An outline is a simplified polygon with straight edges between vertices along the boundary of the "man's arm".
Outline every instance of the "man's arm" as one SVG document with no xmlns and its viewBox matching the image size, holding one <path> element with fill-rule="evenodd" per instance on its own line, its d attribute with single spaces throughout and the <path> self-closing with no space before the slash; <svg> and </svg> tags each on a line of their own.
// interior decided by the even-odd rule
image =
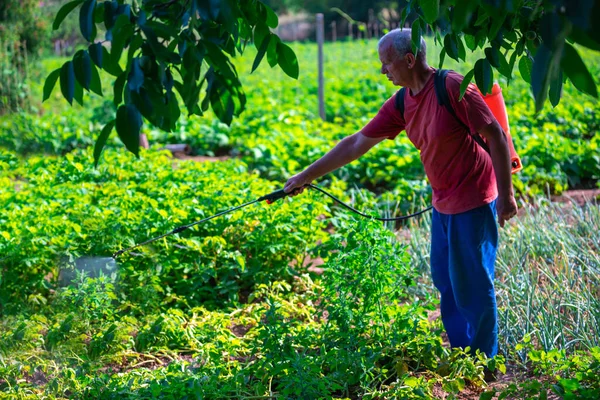
<svg viewBox="0 0 600 400">
<path fill-rule="evenodd" d="M 499 196 L 498 197 L 497 206 L 498 222 L 502 228 L 505 222 L 517 214 L 517 205 L 514 197 L 512 184 L 511 171 L 510 151 L 508 145 L 507 139 L 498 122 L 495 120 L 491 123 L 478 131 L 486 139 L 488 144 L 497 182 Z"/>
<path fill-rule="evenodd" d="M 316 161 L 303 171 L 291 177 L 284 186 L 284 191 L 287 193 L 293 192 L 293 195 L 302 193 L 304 186 L 310 183 L 314 180 L 351 162 L 357 159 L 368 151 L 374 146 L 386 138 L 385 137 L 371 138 L 363 135 L 360 131 L 343 139 L 332 149 L 322 157 Z"/>
</svg>

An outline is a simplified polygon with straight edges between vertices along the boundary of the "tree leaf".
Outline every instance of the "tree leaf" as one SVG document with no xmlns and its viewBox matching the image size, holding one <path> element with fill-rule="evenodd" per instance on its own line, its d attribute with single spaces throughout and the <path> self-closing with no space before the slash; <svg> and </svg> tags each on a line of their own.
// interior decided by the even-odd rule
<svg viewBox="0 0 600 400">
<path fill-rule="evenodd" d="M 108 138 L 113 129 L 115 125 L 115 119 L 106 124 L 103 128 L 95 144 L 94 149 L 94 162 L 95 168 L 97 168 L 100 156 Z"/>
<path fill-rule="evenodd" d="M 262 42 L 265 38 L 269 37 L 271 33 L 268 27 L 265 22 L 261 22 L 256 24 L 254 31 L 253 38 L 256 49 L 259 50 L 262 44 Z"/>
<path fill-rule="evenodd" d="M 140 58 L 133 58 L 127 80 L 127 86 L 130 91 L 134 92 L 138 92 L 144 83 L 144 73 L 140 66 Z"/>
<path fill-rule="evenodd" d="M 561 70 L 558 77 L 554 79 L 550 82 L 549 99 L 553 107 L 556 107 L 560 101 L 562 94 L 562 87 L 563 83 L 562 74 Z"/>
<path fill-rule="evenodd" d="M 116 80 L 114 86 L 114 106 L 118 106 L 122 103 L 123 99 L 123 91 L 125 84 L 127 76 L 126 72 L 124 70 L 119 76 Z"/>
<path fill-rule="evenodd" d="M 468 48 L 472 51 L 475 51 L 476 47 L 477 49 L 477 44 L 475 36 L 469 34 L 465 34 L 464 36 L 464 40 L 467 47 Z"/>
<path fill-rule="evenodd" d="M 61 68 L 60 77 L 60 81 L 61 91 L 65 99 L 72 105 L 74 95 L 75 91 L 75 82 L 76 80 L 72 61 L 67 61 Z"/>
<path fill-rule="evenodd" d="M 536 111 L 541 110 L 546 99 L 547 98 L 549 85 L 551 78 L 551 71 L 552 53 L 544 43 L 539 47 L 534 59 L 531 78 L 531 85 L 535 99 Z"/>
<path fill-rule="evenodd" d="M 464 61 L 466 60 L 466 49 L 463 42 L 461 37 L 459 36 L 457 36 L 458 52 L 458 57 Z"/>
<path fill-rule="evenodd" d="M 80 28 L 81 32 L 85 39 L 89 42 L 93 41 L 95 34 L 96 30 L 94 20 L 94 12 L 96 4 L 96 0 L 85 0 L 80 10 L 79 20 L 80 24 Z"/>
<path fill-rule="evenodd" d="M 119 64 L 122 52 L 126 42 L 133 34 L 133 28 L 127 16 L 121 13 L 118 17 L 112 30 L 113 32 L 113 39 L 111 45 L 110 61 L 114 68 L 118 67 L 120 68 Z"/>
<path fill-rule="evenodd" d="M 132 104 L 128 104 L 126 105 L 122 105 L 118 108 L 116 118 L 116 130 L 121 140 L 129 151 L 139 157 L 139 136 L 142 123 L 141 115 L 136 107 Z"/>
<path fill-rule="evenodd" d="M 475 63 L 474 72 L 475 79 L 478 87 L 482 94 L 486 94 L 491 93 L 493 82 L 493 72 L 490 64 L 487 59 L 480 59 Z"/>
<path fill-rule="evenodd" d="M 500 30 L 507 16 L 507 12 L 498 12 L 491 16 L 492 18 L 492 23 L 490 27 L 490 29 L 487 36 L 489 41 L 493 41 L 497 37 Z"/>
<path fill-rule="evenodd" d="M 82 87 L 76 79 L 75 78 L 74 94 L 73 98 L 82 106 L 84 106 L 83 97 L 83 89 Z"/>
<path fill-rule="evenodd" d="M 68 3 L 61 7 L 57 14 L 53 23 L 53 30 L 57 30 L 60 26 L 63 21 L 67 16 L 68 14 L 74 10 L 77 6 L 81 4 L 85 0 L 75 0 L 73 1 Z"/>
<path fill-rule="evenodd" d="M 461 83 L 460 87 L 460 91 L 459 102 L 463 98 L 468 86 L 472 79 L 474 75 L 474 69 L 471 69 L 464 77 L 463 81 Z"/>
<path fill-rule="evenodd" d="M 439 12 L 440 2 L 439 0 L 419 0 L 419 4 L 423 13 L 424 18 L 427 23 L 431 24 L 437 20 Z"/>
<path fill-rule="evenodd" d="M 91 64 L 91 60 L 88 52 L 83 50 L 79 50 L 75 55 L 73 59 L 74 68 L 76 77 L 78 82 L 84 89 L 89 90 L 90 84 L 92 77 Z"/>
<path fill-rule="evenodd" d="M 61 68 L 59 68 L 50 73 L 46 79 L 43 90 L 43 101 L 47 100 L 50 96 L 56 83 L 56 82 L 60 76 L 61 72 Z"/>
<path fill-rule="evenodd" d="M 533 66 L 533 62 L 529 56 L 525 55 L 525 56 L 521 57 L 519 61 L 519 70 L 523 80 L 529 84 L 531 83 L 531 77 Z"/>
<path fill-rule="evenodd" d="M 453 8 L 452 19 L 451 24 L 453 32 L 457 33 L 462 32 L 463 29 L 467 24 L 471 17 L 474 10 L 477 5 L 477 2 L 470 0 L 457 0 L 455 5 Z"/>
<path fill-rule="evenodd" d="M 260 48 L 254 60 L 252 67 L 251 73 L 255 71 L 258 66 L 259 66 L 267 51 L 269 44 L 271 40 L 271 35 L 270 35 L 265 39 L 263 40 Z"/>
<path fill-rule="evenodd" d="M 95 44 L 91 44 L 88 48 L 88 52 L 93 62 L 100 68 L 102 68 L 103 58 L 103 47 L 101 43 L 93 43 Z"/>
<path fill-rule="evenodd" d="M 458 45 L 456 41 L 455 35 L 451 34 L 447 34 L 444 39 L 444 51 L 445 49 L 447 55 L 454 59 L 454 60 L 459 61 L 458 57 L 459 55 Z"/>
<path fill-rule="evenodd" d="M 270 35 L 270 42 L 268 46 L 267 53 L 267 59 L 270 66 L 272 68 L 278 64 L 278 60 L 277 45 L 281 42 L 280 38 L 276 35 L 272 35 L 271 37 Z"/>
<path fill-rule="evenodd" d="M 415 57 L 418 55 L 420 49 L 421 37 L 421 28 L 420 19 L 418 18 L 413 21 L 411 29 L 411 40 L 412 50 Z"/>
<path fill-rule="evenodd" d="M 280 42 L 277 45 L 278 63 L 284 72 L 289 76 L 295 79 L 297 79 L 299 75 L 299 67 L 297 58 L 295 54 L 291 48 L 285 44 Z"/>
<path fill-rule="evenodd" d="M 570 43 L 565 43 L 561 64 L 562 69 L 569 79 L 577 89 L 594 97 L 598 98 L 597 86 L 590 73 L 575 48 Z"/>
<path fill-rule="evenodd" d="M 89 89 L 100 96 L 103 96 L 101 82 L 99 74 L 97 67 L 93 64 L 91 64 L 91 79 L 89 87 Z"/>
<path fill-rule="evenodd" d="M 486 47 L 484 51 L 487 59 L 492 66 L 496 68 L 500 67 L 500 62 L 499 57 L 501 56 L 500 53 L 499 49 L 495 47 Z"/>
<path fill-rule="evenodd" d="M 439 62 L 438 69 L 442 69 L 446 54 L 446 50 L 444 49 L 443 48 L 440 52 L 440 57 Z"/>
<path fill-rule="evenodd" d="M 267 4 L 263 4 L 264 7 L 266 12 L 266 24 L 271 28 L 275 28 L 277 27 L 279 22 L 277 16 L 273 10 Z"/>
</svg>

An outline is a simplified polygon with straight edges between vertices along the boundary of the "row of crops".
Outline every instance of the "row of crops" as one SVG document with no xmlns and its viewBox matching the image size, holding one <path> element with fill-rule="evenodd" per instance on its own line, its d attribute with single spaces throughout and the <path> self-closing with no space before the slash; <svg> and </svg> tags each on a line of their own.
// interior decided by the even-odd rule
<svg viewBox="0 0 600 400">
<path fill-rule="evenodd" d="M 92 146 L 103 124 L 112 118 L 113 104 L 95 96 L 87 99 L 86 107 L 68 107 L 57 92 L 43 105 L 34 99 L 31 111 L 0 119 L 0 303 L 0 398 L 395 398 L 433 398 L 443 393 L 470 398 L 542 398 L 553 393 L 566 398 L 599 398 L 600 349 L 598 345 L 600 266 L 600 212 L 597 206 L 566 208 L 538 199 L 522 204 L 523 214 L 502 232 L 497 271 L 501 356 L 491 360 L 446 347 L 441 337 L 442 323 L 433 317 L 438 297 L 428 277 L 428 216 L 409 222 L 397 236 L 392 227 L 352 217 L 319 193 L 310 192 L 272 205 L 256 204 L 119 256 L 117 273 L 90 279 L 82 276 L 69 285 L 59 284 L 59 275 L 74 258 L 111 255 L 118 250 L 256 198 L 282 186 L 285 179 L 318 158 L 339 139 L 360 129 L 395 89 L 379 75 L 375 41 L 331 44 L 326 47 L 326 88 L 328 123 L 316 118 L 316 48 L 312 45 L 296 45 L 302 76 L 297 83 L 265 65 L 250 75 L 251 55 L 238 63 L 250 107 L 228 127 L 210 116 L 194 119 L 182 117 L 175 132 L 167 133 L 144 127 L 153 147 L 136 160 L 114 137 L 94 170 Z M 529 195 L 597 185 L 600 173 L 598 101 L 583 97 L 566 84 L 562 104 L 535 117 L 525 83 L 518 79 L 503 87 L 516 146 L 527 168 L 513 179 L 518 192 Z M 407 139 L 384 142 L 364 157 L 320 182 L 336 195 L 370 212 L 383 214 L 423 207 L 430 194 L 417 153 Z M 159 149 L 168 143 L 187 143 L 200 155 L 229 155 L 231 160 L 208 164 L 177 160 Z M 483 367 L 506 371 L 512 383 L 486 385 Z M 52 59 L 42 61 L 41 77 L 62 62 Z M 32 92 L 41 94 L 42 78 L 29 82 Z M 319 269 L 310 267 L 315 259 L 323 262 Z M 110 93 L 110 83 L 104 82 L 104 93 Z"/>
</svg>

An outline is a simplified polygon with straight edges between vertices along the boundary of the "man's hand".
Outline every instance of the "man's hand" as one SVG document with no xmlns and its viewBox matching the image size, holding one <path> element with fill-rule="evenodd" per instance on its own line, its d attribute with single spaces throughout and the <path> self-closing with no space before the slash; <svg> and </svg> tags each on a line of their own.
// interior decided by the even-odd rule
<svg viewBox="0 0 600 400">
<path fill-rule="evenodd" d="M 307 177 L 305 171 L 295 175 L 288 179 L 284 187 L 284 192 L 289 193 L 289 196 L 295 196 L 302 193 L 307 185 L 313 181 Z"/>
<path fill-rule="evenodd" d="M 511 193 L 511 195 L 503 197 L 498 198 L 496 206 L 498 221 L 501 227 L 504 227 L 504 223 L 510 219 L 517 214 L 518 208 L 514 197 Z"/>
</svg>

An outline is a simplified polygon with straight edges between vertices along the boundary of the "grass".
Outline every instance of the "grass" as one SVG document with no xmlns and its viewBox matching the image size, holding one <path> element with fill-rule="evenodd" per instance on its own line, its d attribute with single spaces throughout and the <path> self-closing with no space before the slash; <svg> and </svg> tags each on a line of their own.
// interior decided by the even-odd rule
<svg viewBox="0 0 600 400">
<path fill-rule="evenodd" d="M 569 204 L 553 203 L 544 198 L 539 198 L 530 203 L 521 203 L 519 214 L 504 229 L 500 229 L 500 242 L 496 267 L 496 288 L 499 311 L 499 334 L 501 353 L 508 354 L 529 334 L 536 347 L 544 350 L 563 349 L 569 352 L 576 350 L 587 350 L 600 344 L 597 332 L 600 325 L 600 209 L 597 204 L 588 204 L 583 207 Z M 430 216 L 412 222 L 410 226 L 410 250 L 412 264 L 422 272 L 422 280 L 416 292 L 436 293 L 429 275 L 429 242 Z"/>
</svg>

